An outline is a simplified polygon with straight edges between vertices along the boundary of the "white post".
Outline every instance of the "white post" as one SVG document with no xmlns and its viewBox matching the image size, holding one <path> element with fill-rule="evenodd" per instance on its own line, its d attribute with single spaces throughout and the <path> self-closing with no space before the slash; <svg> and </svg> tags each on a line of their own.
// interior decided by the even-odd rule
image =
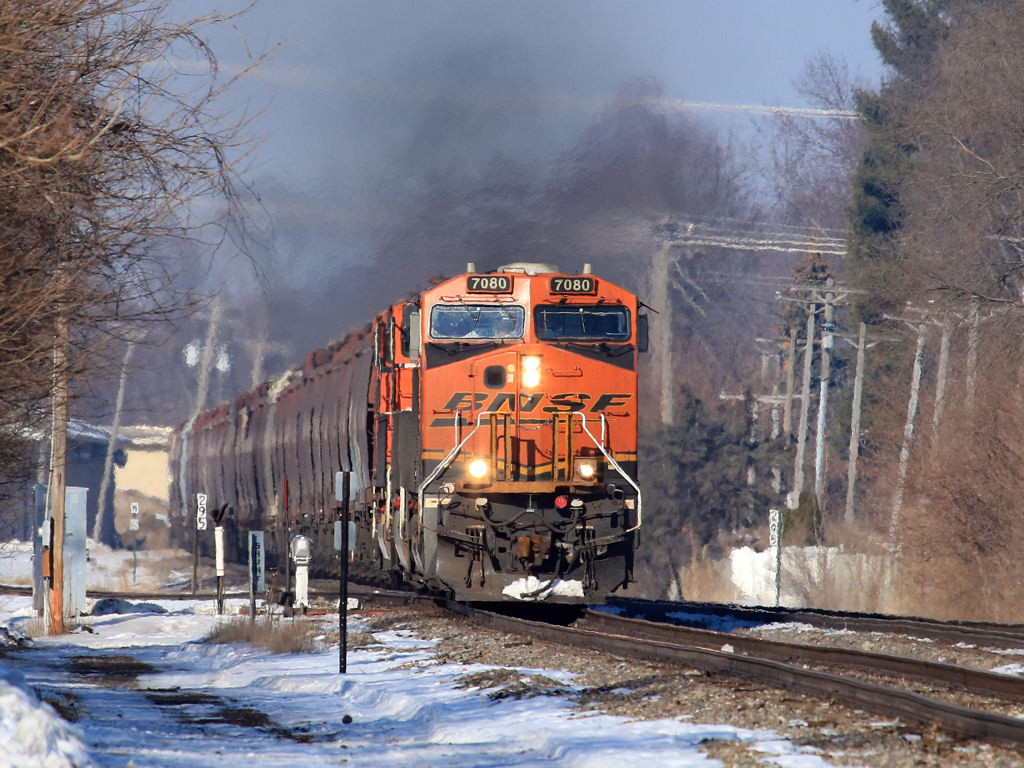
<svg viewBox="0 0 1024 768">
<path fill-rule="evenodd" d="M 309 604 L 308 581 L 308 565 L 304 564 L 297 564 L 295 570 L 295 599 L 294 608 L 297 610 L 301 608 L 308 608 Z"/>
<path fill-rule="evenodd" d="M 224 527 L 215 524 L 214 531 L 215 557 L 215 568 L 217 580 L 217 610 L 218 614 L 223 614 L 223 584 L 225 572 L 224 555 Z"/>
<path fill-rule="evenodd" d="M 934 412 L 933 417 L 933 440 L 937 442 L 938 438 L 938 433 L 944 406 L 944 396 L 947 384 L 950 353 L 950 328 L 948 323 L 943 323 L 940 347 L 940 353 L 937 377 Z"/>
<path fill-rule="evenodd" d="M 824 485 L 825 439 L 831 360 L 831 353 L 834 337 L 831 331 L 831 323 L 833 319 L 833 303 L 834 295 L 831 291 L 825 297 L 824 322 L 821 343 L 820 392 L 817 420 L 815 470 L 815 484 L 814 489 L 816 503 L 819 509 L 824 509 Z M 829 286 L 832 286 L 832 278 L 829 278 Z"/>
<path fill-rule="evenodd" d="M 804 460 L 808 425 L 811 371 L 813 354 L 815 309 L 813 304 L 809 304 L 806 331 L 806 341 L 803 366 L 802 398 L 797 440 L 797 447 L 794 465 L 794 480 L 789 499 L 789 508 L 794 510 L 798 507 L 800 494 L 802 493 L 804 480 Z"/>
<path fill-rule="evenodd" d="M 898 560 L 900 547 L 899 538 L 899 520 L 904 499 L 905 484 L 909 463 L 911 444 L 914 432 L 914 425 L 918 404 L 923 354 L 927 330 L 927 326 L 922 323 L 918 328 L 918 333 L 909 401 L 900 456 L 896 489 L 894 494 L 890 525 L 890 550 L 894 561 Z"/>
<path fill-rule="evenodd" d="M 865 368 L 866 343 L 866 324 L 862 322 L 859 329 L 857 348 L 858 352 L 854 385 L 851 421 L 851 425 L 845 518 L 846 524 L 852 524 L 855 517 L 854 507 L 857 472 L 857 462 L 859 454 L 859 439 L 864 372 Z"/>
<path fill-rule="evenodd" d="M 650 279 L 650 290 L 651 304 L 660 314 L 657 322 L 652 329 L 652 346 L 656 372 L 659 382 L 660 416 L 662 424 L 672 424 L 674 420 L 674 376 L 672 354 L 673 349 L 671 297 L 668 288 L 669 259 L 670 245 L 665 243 L 653 255 Z"/>
<path fill-rule="evenodd" d="M 968 341 L 966 367 L 966 390 L 966 406 L 969 414 L 973 414 L 974 410 L 977 386 L 977 372 L 979 344 L 980 310 L 980 302 L 976 296 L 971 298 L 968 334 Z"/>
<path fill-rule="evenodd" d="M 301 533 L 293 538 L 290 545 L 290 553 L 295 565 L 295 577 L 293 609 L 305 611 L 309 606 L 308 579 L 308 569 L 312 554 L 311 541 Z"/>
</svg>

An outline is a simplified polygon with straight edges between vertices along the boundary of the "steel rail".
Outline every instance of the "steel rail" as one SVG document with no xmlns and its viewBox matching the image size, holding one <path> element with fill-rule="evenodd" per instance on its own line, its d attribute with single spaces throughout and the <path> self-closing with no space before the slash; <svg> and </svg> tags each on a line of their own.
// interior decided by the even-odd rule
<svg viewBox="0 0 1024 768">
<path fill-rule="evenodd" d="M 1024 679 L 958 665 L 853 648 L 806 645 L 620 617 L 588 610 L 576 626 L 600 632 L 618 634 L 672 643 L 719 649 L 728 645 L 736 652 L 778 661 L 807 663 L 840 667 L 853 667 L 877 673 L 954 686 L 963 691 L 1024 701 Z"/>
<path fill-rule="evenodd" d="M 216 599 L 217 595 L 216 591 L 200 591 L 195 594 L 190 592 L 128 591 L 87 589 L 87 597 L 92 599 L 117 598 L 128 600 L 188 600 L 199 601 Z M 349 583 L 349 596 L 367 599 L 376 599 L 405 602 L 420 601 L 432 602 L 434 598 L 410 591 L 384 589 Z M 32 595 L 33 590 L 32 586 L 0 584 L 0 594 Z M 339 595 L 338 589 L 324 589 L 311 586 L 310 591 L 311 596 L 337 599 Z M 224 592 L 224 599 L 249 599 L 249 591 Z"/>
<path fill-rule="evenodd" d="M 830 673 L 807 669 L 764 658 L 755 658 L 736 653 L 541 623 L 472 609 L 462 604 L 447 603 L 448 608 L 481 625 L 500 631 L 528 636 L 557 644 L 593 650 L 630 659 L 691 668 L 714 674 L 723 674 L 750 679 L 762 684 L 785 689 L 891 717 L 922 726 L 936 726 L 953 735 L 997 742 L 1017 748 L 1024 748 L 1024 720 L 965 708 L 906 691 L 885 687 Z"/>
<path fill-rule="evenodd" d="M 959 642 L 986 643 L 1005 648 L 1024 648 L 1024 624 L 1004 624 L 991 622 L 947 621 L 915 617 L 905 617 L 876 614 L 863 614 L 812 609 L 775 607 L 752 607 L 704 603 L 655 601 L 629 598 L 611 597 L 606 604 L 631 612 L 643 614 L 664 616 L 674 613 L 704 613 L 766 622 L 798 622 L 825 629 L 893 633 L 922 637 L 953 643 Z"/>
</svg>

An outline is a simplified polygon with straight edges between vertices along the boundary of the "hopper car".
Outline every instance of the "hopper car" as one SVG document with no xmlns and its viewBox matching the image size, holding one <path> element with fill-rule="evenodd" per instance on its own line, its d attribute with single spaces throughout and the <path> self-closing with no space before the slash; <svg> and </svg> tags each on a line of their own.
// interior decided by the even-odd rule
<svg viewBox="0 0 1024 768">
<path fill-rule="evenodd" d="M 337 473 L 347 473 L 345 508 L 355 534 L 350 573 L 415 584 L 464 602 L 594 603 L 630 583 L 642 522 L 642 493 L 637 481 L 638 355 L 647 345 L 647 318 L 634 294 L 593 274 L 587 264 L 579 273 L 567 273 L 545 264 L 515 263 L 482 273 L 470 263 L 465 274 L 443 280 L 380 312 L 369 325 L 307 355 L 301 365 L 187 421 L 173 433 L 171 503 L 183 544 L 190 540 L 197 493 L 205 494 L 210 507 L 224 510 L 228 556 L 244 561 L 246 531 L 264 530 L 268 554 L 283 568 L 290 537 L 301 532 L 313 541 L 312 575 L 338 573 L 333 531 L 342 511 Z"/>
</svg>

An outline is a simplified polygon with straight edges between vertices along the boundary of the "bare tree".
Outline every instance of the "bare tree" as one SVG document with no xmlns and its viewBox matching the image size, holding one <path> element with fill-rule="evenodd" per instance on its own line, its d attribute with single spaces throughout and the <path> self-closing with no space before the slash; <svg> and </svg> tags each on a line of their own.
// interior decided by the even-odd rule
<svg viewBox="0 0 1024 768">
<path fill-rule="evenodd" d="M 852 113 L 855 107 L 857 87 L 844 61 L 826 51 L 821 51 L 806 60 L 803 70 L 794 83 L 796 90 L 816 107 L 837 114 L 833 116 L 813 119 L 785 114 L 764 118 L 758 125 L 759 132 L 766 145 L 767 168 L 765 172 L 766 182 L 780 216 L 788 224 L 843 229 L 846 209 L 850 201 L 850 179 L 861 157 L 866 142 L 861 120 L 844 117 L 842 113 Z"/>
<path fill-rule="evenodd" d="M 903 224 L 899 236 L 899 279 L 890 282 L 891 297 L 916 312 L 916 317 L 942 329 L 948 344 L 948 361 L 933 352 L 925 360 L 922 412 L 933 411 L 932 425 L 912 446 L 902 537 L 905 579 L 919 578 L 920 590 L 904 590 L 907 595 L 928 597 L 927 582 L 937 572 L 961 576 L 944 580 L 974 585 L 954 596 L 946 589 L 931 592 L 935 600 L 927 606 L 935 612 L 959 611 L 999 618 L 995 606 L 1014 603 L 1020 596 L 1017 557 L 1024 540 L 1020 533 L 1020 499 L 1024 491 L 1021 457 L 1024 440 L 1024 350 L 1019 342 L 1024 329 L 1024 160 L 1021 152 L 1024 96 L 1024 53 L 1018 44 L 1024 33 L 1024 2 L 1017 0 L 955 3 L 957 22 L 936 49 L 916 88 L 899 104 L 894 140 L 909 150 L 908 172 L 900 187 Z M 896 425 L 902 405 L 896 397 L 888 406 Z M 878 431 L 874 439 L 895 443 L 899 436 Z M 906 392 L 906 377 L 891 390 Z M 875 476 L 884 487 L 884 472 Z"/>
<path fill-rule="evenodd" d="M 930 297 L 957 301 L 974 294 L 987 304 L 1020 304 L 1024 281 L 1024 192 L 1019 181 L 1024 173 L 1024 157 L 1021 153 L 1021 100 L 1024 95 L 1024 56 L 1015 43 L 1024 31 L 1024 4 L 1018 0 L 999 0 L 977 6 L 951 33 L 927 79 L 927 97 L 906 105 L 907 140 L 917 147 L 912 175 L 906 186 L 908 219 L 902 244 L 910 259 L 906 275 L 919 290 L 931 292 Z"/>
<path fill-rule="evenodd" d="M 243 131 L 245 119 L 216 111 L 224 90 L 239 74 L 223 78 L 202 35 L 211 24 L 232 23 L 229 17 L 207 16 L 182 22 L 171 22 L 170 0 L 10 0 L 0 6 L 0 237 L 0 447 L 22 455 L 24 430 L 43 417 L 52 375 L 55 345 L 66 346 L 64 374 L 78 377 L 95 371 L 105 345 L 135 324 L 168 319 L 193 297 L 174 282 L 181 241 L 214 246 L 237 228 L 238 166 L 250 144 Z"/>
</svg>

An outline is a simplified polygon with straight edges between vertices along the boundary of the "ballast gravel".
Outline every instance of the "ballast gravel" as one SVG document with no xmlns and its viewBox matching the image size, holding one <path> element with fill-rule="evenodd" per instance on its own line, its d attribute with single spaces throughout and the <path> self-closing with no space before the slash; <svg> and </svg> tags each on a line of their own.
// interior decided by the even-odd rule
<svg viewBox="0 0 1024 768">
<path fill-rule="evenodd" d="M 704 724 L 723 723 L 745 728 L 771 730 L 801 746 L 811 747 L 824 759 L 835 765 L 892 767 L 903 766 L 1019 766 L 1024 764 L 1024 753 L 975 740 L 964 740 L 887 718 L 786 691 L 762 688 L 748 681 L 686 669 L 634 661 L 494 631 L 428 606 L 376 606 L 364 615 L 372 632 L 359 635 L 357 643 L 373 643 L 372 631 L 403 630 L 425 639 L 436 640 L 429 663 L 486 664 L 496 669 L 463 677 L 462 686 L 487 690 L 490 697 L 564 696 L 582 711 L 606 713 L 636 719 L 677 719 Z M 703 750 L 728 767 L 758 765 L 764 757 L 733 741 L 709 741 Z M 569 687 L 542 673 L 522 675 L 517 669 L 570 671 L 575 674 L 574 684 Z"/>
</svg>

